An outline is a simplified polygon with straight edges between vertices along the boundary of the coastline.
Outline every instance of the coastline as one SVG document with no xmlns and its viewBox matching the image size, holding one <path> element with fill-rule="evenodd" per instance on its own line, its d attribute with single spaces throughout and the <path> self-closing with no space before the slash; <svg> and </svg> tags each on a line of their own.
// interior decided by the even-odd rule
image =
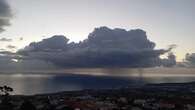
<svg viewBox="0 0 195 110">
<path fill-rule="evenodd" d="M 44 94 L 28 95 L 12 95 L 8 97 L 10 97 L 10 101 L 15 107 L 15 109 L 21 107 L 25 101 L 31 102 L 30 103 L 35 106 L 36 110 L 41 110 L 45 108 L 45 107 L 49 107 L 51 106 L 55 108 L 54 110 L 61 110 L 69 108 L 73 108 L 70 110 L 73 110 L 77 108 L 84 109 L 96 109 L 104 107 L 111 109 L 119 109 L 120 107 L 124 107 L 125 109 L 124 110 L 135 108 L 148 109 L 154 108 L 159 109 L 159 108 L 176 109 L 176 107 L 181 106 L 184 108 L 189 106 L 190 105 L 194 107 L 195 107 L 195 103 L 191 103 L 195 101 L 195 82 L 190 82 L 192 83 L 172 83 L 152 84 L 148 84 L 141 86 L 126 87 L 122 88 L 112 89 L 89 89 L 78 91 L 65 91 L 61 92 Z M 1 102 L 0 107 L 3 106 Z M 2 99 L 1 95 L 0 99 Z"/>
</svg>

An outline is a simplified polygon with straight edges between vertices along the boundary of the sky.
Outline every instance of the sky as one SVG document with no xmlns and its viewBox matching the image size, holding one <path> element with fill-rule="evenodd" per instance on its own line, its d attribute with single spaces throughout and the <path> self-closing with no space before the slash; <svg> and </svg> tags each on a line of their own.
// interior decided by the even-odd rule
<svg viewBox="0 0 195 110">
<path fill-rule="evenodd" d="M 0 34 L 0 38 L 14 39 L 10 42 L 0 42 L 0 47 L 3 48 L 10 47 L 11 50 L 16 49 L 13 46 L 17 47 L 17 49 L 23 48 L 25 46 L 34 41 L 39 41 L 43 39 L 48 38 L 54 35 L 64 35 L 72 41 L 77 42 L 87 38 L 88 34 L 92 32 L 95 27 L 106 26 L 110 28 L 123 28 L 127 30 L 140 28 L 147 32 L 148 39 L 156 43 L 157 47 L 155 48 L 167 48 L 168 45 L 176 43 L 177 47 L 174 51 L 177 57 L 177 61 L 181 61 L 186 53 L 191 53 L 195 52 L 195 43 L 194 45 L 195 37 L 195 12 L 194 14 L 195 6 L 195 0 L 7 0 L 11 8 L 13 15 L 11 21 L 10 26 L 5 27 L 5 31 Z"/>
</svg>

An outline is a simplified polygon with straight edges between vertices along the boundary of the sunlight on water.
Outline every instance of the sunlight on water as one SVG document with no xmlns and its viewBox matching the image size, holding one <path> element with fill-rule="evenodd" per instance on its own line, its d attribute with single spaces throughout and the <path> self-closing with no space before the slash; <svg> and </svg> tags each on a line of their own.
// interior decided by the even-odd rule
<svg viewBox="0 0 195 110">
<path fill-rule="evenodd" d="M 34 78 L 32 77 L 37 78 L 48 77 L 51 75 L 45 75 L 38 73 L 40 74 L 28 74 L 20 73 L 17 73 L 13 74 L 1 74 L 0 77 L 7 77 L 20 78 L 31 77 Z"/>
</svg>

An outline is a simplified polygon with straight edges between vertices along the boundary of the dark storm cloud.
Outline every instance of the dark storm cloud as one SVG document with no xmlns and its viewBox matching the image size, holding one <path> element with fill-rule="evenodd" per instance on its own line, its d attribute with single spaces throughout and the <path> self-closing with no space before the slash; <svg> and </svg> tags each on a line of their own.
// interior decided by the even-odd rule
<svg viewBox="0 0 195 110">
<path fill-rule="evenodd" d="M 6 56 L 1 56 L 0 54 L 0 68 L 1 70 L 8 69 L 8 71 L 11 66 L 12 68 L 11 64 L 12 66 L 12 62 L 10 57 Z"/>
<path fill-rule="evenodd" d="M 15 59 L 19 59 L 19 56 L 12 52 L 8 51 L 2 51 L 4 50 L 0 51 L 0 69 L 1 71 L 4 70 L 16 69 L 15 66 L 16 68 L 16 63 L 12 60 Z"/>
<path fill-rule="evenodd" d="M 4 31 L 4 27 L 7 26 L 11 25 L 10 24 L 10 19 L 12 16 L 10 7 L 7 2 L 6 0 L 0 0 L 0 32 Z"/>
<path fill-rule="evenodd" d="M 0 38 L 0 41 L 3 42 L 11 42 L 12 40 L 13 39 L 4 38 Z"/>
<path fill-rule="evenodd" d="M 10 61 L 11 63 L 12 59 L 19 59 L 17 60 L 23 59 L 23 57 L 13 52 L 4 50 L 5 51 L 1 50 L 3 51 L 0 51 L 0 58 L 1 60 L 6 61 Z M 0 67 L 2 66 L 1 64 Z M 3 60 L 3 59 L 4 59 L 5 60 Z M 6 66 L 6 63 L 5 64 Z"/>
<path fill-rule="evenodd" d="M 160 55 L 165 53 L 170 50 L 154 50 L 155 43 L 150 41 L 147 37 L 146 32 L 140 29 L 133 30 L 127 31 L 123 29 L 115 28 L 117 29 L 111 29 L 107 27 L 99 27 L 101 28 L 96 28 L 93 32 L 89 34 L 88 38 L 81 42 L 77 43 L 72 42 L 68 44 L 68 39 L 63 36 L 54 36 L 50 38 L 44 40 L 40 42 L 36 42 L 32 43 L 28 46 L 18 52 L 18 54 L 25 56 L 28 59 L 38 59 L 50 62 L 61 67 L 103 67 L 107 66 L 108 67 L 112 67 L 116 66 L 121 67 L 125 66 L 130 67 L 144 67 L 159 66 L 161 62 Z"/>
<path fill-rule="evenodd" d="M 33 59 L 29 59 L 12 52 L 8 51 L 1 51 L 0 54 L 0 69 L 1 73 L 3 71 L 12 71 L 12 69 L 15 73 L 18 69 L 18 71 L 25 70 L 39 70 L 39 69 L 43 70 L 56 69 L 57 67 L 51 63 L 49 62 L 43 61 L 45 60 Z"/>
<path fill-rule="evenodd" d="M 18 57 L 14 56 L 4 56 L 0 55 L 0 69 L 1 73 L 3 71 L 12 71 L 12 69 L 15 73 L 18 69 L 19 71 L 24 70 L 42 70 L 46 69 L 44 70 L 54 69 L 56 68 L 55 65 L 52 64 L 48 62 L 44 62 L 46 61 L 35 59 L 37 60 L 19 60 L 21 59 L 17 56 Z"/>
</svg>

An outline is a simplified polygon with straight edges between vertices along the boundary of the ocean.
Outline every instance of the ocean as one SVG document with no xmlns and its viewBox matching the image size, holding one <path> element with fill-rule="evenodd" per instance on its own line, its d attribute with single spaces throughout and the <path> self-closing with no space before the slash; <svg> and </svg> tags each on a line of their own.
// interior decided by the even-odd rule
<svg viewBox="0 0 195 110">
<path fill-rule="evenodd" d="M 67 69 L 51 71 L 36 71 L 14 72 L 2 72 L 0 75 L 0 84 L 1 86 L 6 85 L 12 87 L 15 91 L 11 94 L 24 95 L 31 95 L 36 94 L 51 93 L 65 91 L 71 91 L 87 89 L 98 89 L 117 88 L 142 85 L 150 83 L 178 83 L 191 82 L 195 82 L 195 69 L 189 68 L 133 68 L 135 69 L 129 68 L 94 68 L 92 69 L 87 68 L 83 69 Z"/>
</svg>

